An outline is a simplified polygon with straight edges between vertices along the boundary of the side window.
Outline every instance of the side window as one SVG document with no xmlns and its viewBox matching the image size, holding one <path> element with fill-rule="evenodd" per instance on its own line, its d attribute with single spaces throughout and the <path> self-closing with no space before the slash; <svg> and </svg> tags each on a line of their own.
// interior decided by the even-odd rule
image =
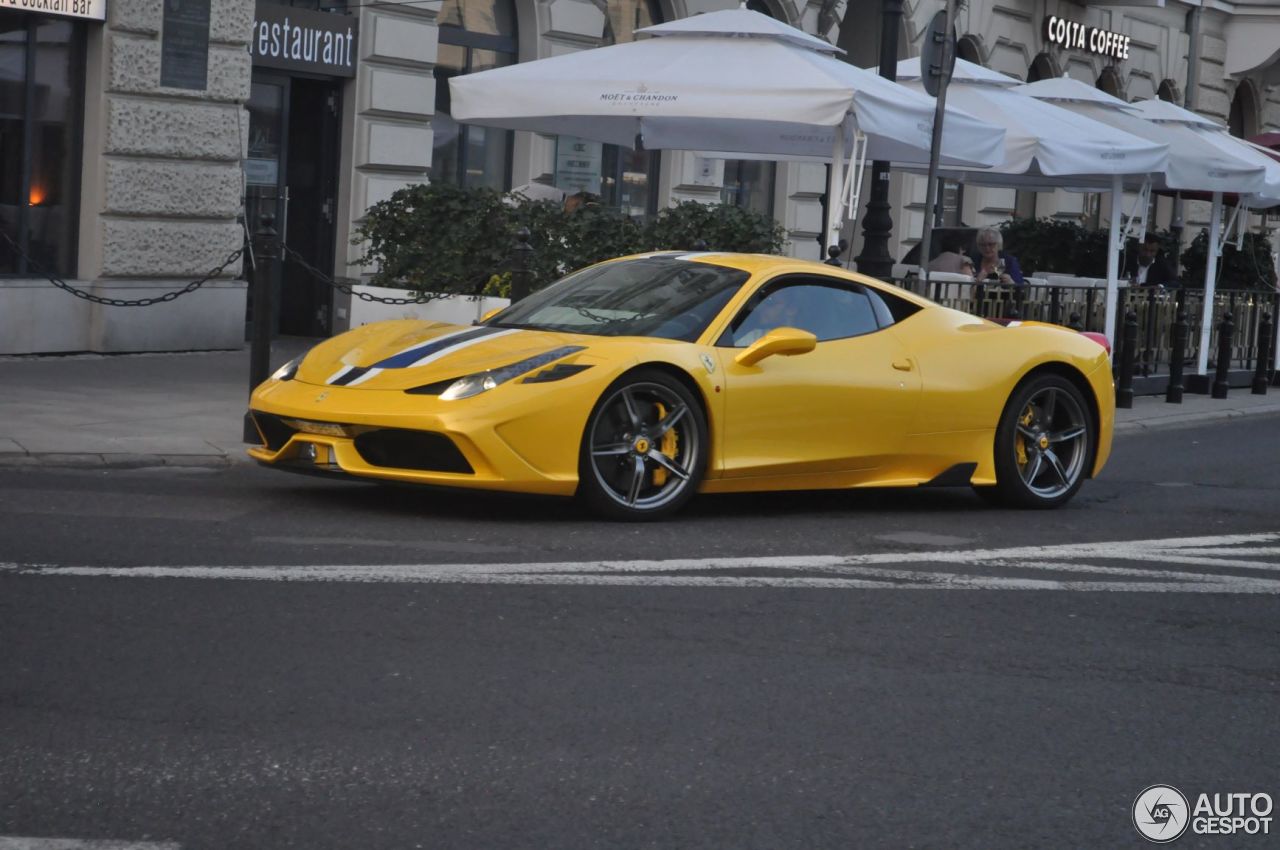
<svg viewBox="0 0 1280 850">
<path fill-rule="evenodd" d="M 884 327 L 904 320 L 920 310 L 920 306 L 898 296 L 871 288 L 867 288 L 867 292 L 872 301 L 880 326 Z"/>
<path fill-rule="evenodd" d="M 797 281 L 764 290 L 750 302 L 733 322 L 721 344 L 745 348 L 773 329 L 780 327 L 793 327 L 813 333 L 819 341 L 839 339 L 873 332 L 880 327 L 872 301 L 861 287 L 823 284 Z"/>
</svg>

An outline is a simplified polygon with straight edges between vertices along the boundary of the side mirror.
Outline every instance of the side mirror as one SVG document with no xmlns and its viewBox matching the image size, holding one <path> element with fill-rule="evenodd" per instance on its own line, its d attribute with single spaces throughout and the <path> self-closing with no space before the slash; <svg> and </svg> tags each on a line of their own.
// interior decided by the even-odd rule
<svg viewBox="0 0 1280 850">
<path fill-rule="evenodd" d="M 751 366 L 772 355 L 792 356 L 810 352 L 816 347 L 817 338 L 814 334 L 793 327 L 779 327 L 767 333 L 735 356 L 735 362 L 743 366 Z"/>
<path fill-rule="evenodd" d="M 482 322 L 486 321 L 502 311 L 506 307 L 496 307 L 486 312 L 477 321 Z"/>
</svg>

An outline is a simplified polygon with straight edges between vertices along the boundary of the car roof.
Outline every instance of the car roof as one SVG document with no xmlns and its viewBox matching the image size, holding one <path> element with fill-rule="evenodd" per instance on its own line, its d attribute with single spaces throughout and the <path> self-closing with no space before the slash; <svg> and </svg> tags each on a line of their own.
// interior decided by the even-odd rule
<svg viewBox="0 0 1280 850">
<path fill-rule="evenodd" d="M 911 292 L 884 281 L 851 271 L 842 267 L 816 261 L 778 255 L 713 251 L 661 251 L 632 256 L 618 259 L 658 258 L 667 257 L 695 262 L 701 262 L 735 268 L 754 276 L 790 273 L 803 274 L 819 274 L 845 279 L 886 291 L 922 306 L 936 306 L 934 303 Z"/>
</svg>

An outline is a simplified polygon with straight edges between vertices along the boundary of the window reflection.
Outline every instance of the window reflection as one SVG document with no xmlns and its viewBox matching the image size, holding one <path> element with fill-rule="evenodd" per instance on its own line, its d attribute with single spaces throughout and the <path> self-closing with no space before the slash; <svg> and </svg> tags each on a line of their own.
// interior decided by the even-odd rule
<svg viewBox="0 0 1280 850">
<path fill-rule="evenodd" d="M 721 196 L 723 202 L 766 215 L 773 215 L 774 189 L 777 170 L 776 162 L 760 160 L 724 160 L 724 180 Z M 773 18 L 777 17 L 763 0 L 748 0 L 745 8 Z"/>
<path fill-rule="evenodd" d="M 436 111 L 433 120 L 433 155 L 431 171 L 433 180 L 467 186 L 484 186 L 501 190 L 509 186 L 512 132 L 478 126 L 458 124 L 451 116 L 451 100 L 448 82 L 454 76 L 515 64 L 516 60 L 516 30 L 514 8 L 509 0 L 447 0 L 440 14 L 440 43 L 435 71 L 436 91 Z"/>
<path fill-rule="evenodd" d="M 776 163 L 772 161 L 752 160 L 724 160 L 724 182 L 721 194 L 721 200 L 726 203 L 767 215 L 772 215 L 776 169 Z"/>
<path fill-rule="evenodd" d="M 41 269 L 60 274 L 74 273 L 79 155 L 78 150 L 83 42 L 81 25 L 73 21 L 20 14 L 0 21 L 0 225 Z M 0 274 L 26 274 L 33 271 L 28 262 L 6 243 L 0 246 Z"/>
<path fill-rule="evenodd" d="M 561 135 L 557 140 L 557 164 L 553 181 L 557 188 L 572 193 L 597 185 L 601 203 L 620 208 L 629 216 L 638 217 L 656 212 L 656 188 L 661 156 L 655 151 L 636 150 L 608 144 L 599 145 L 600 157 L 577 157 L 569 167 L 559 152 L 582 141 Z M 649 0 L 605 0 L 601 3 L 592 3 L 585 0 L 557 0 L 558 3 L 580 3 L 582 20 L 593 14 L 599 19 L 601 45 L 608 45 L 633 42 L 637 30 L 663 21 L 657 5 Z"/>
</svg>

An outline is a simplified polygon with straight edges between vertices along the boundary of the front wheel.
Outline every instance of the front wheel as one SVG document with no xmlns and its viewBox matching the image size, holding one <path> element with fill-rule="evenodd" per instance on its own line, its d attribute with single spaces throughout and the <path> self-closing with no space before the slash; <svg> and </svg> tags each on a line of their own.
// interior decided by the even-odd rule
<svg viewBox="0 0 1280 850">
<path fill-rule="evenodd" d="M 703 410 L 690 391 L 676 379 L 659 370 L 639 370 L 622 377 L 604 393 L 591 414 L 582 441 L 579 469 L 579 495 L 593 511 L 614 519 L 637 520 L 652 519 L 674 512 L 694 495 L 702 479 L 706 463 L 707 427 Z"/>
<path fill-rule="evenodd" d="M 998 424 L 994 447 L 997 484 L 982 495 L 995 495 L 1001 503 L 1014 507 L 1051 508 L 1064 504 L 1074 496 L 1086 476 L 1096 437 L 1092 417 L 1080 389 L 1065 378 L 1049 373 L 1028 378 L 1014 390 Z"/>
</svg>

